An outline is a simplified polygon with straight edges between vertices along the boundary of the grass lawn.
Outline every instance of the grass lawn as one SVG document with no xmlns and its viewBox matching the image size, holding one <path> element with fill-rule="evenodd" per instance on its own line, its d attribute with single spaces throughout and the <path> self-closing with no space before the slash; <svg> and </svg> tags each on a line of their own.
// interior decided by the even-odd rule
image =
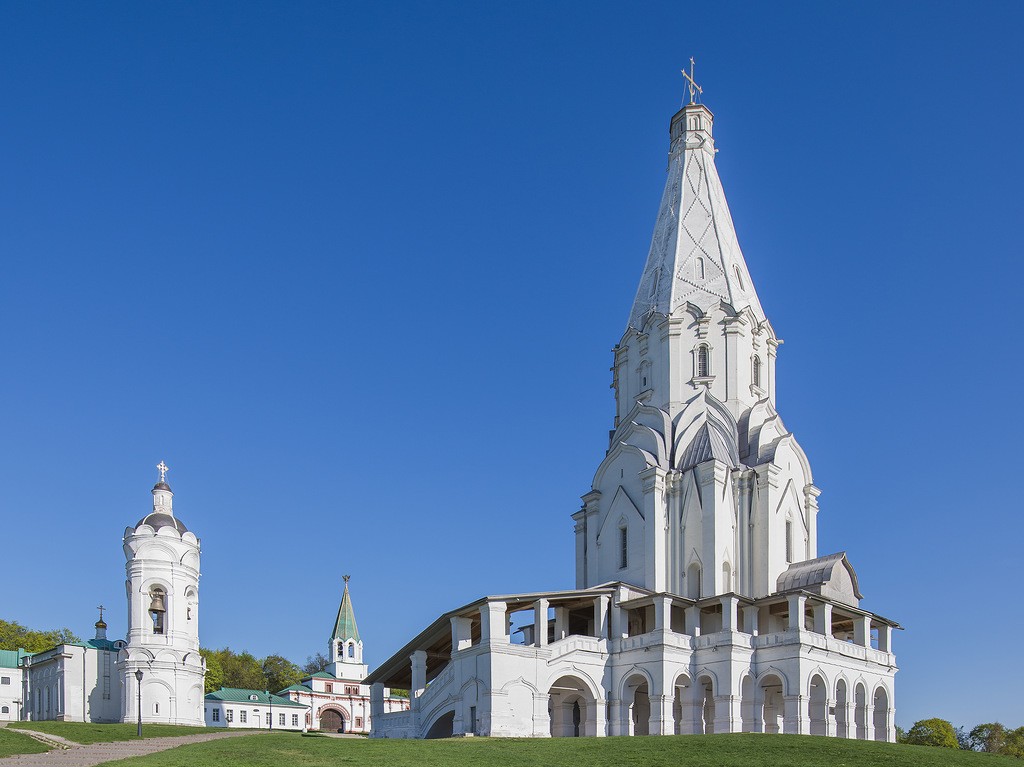
<svg viewBox="0 0 1024 767">
<path fill-rule="evenodd" d="M 26 735 L 0 728 L 0 758 L 20 754 L 30 754 L 43 753 L 48 750 L 45 746 Z"/>
<path fill-rule="evenodd" d="M 191 745 L 116 763 L 118 767 L 322 767 L 350 764 L 360 767 L 532 767 L 562 767 L 585 764 L 589 767 L 791 767 L 980 767 L 1021 767 L 1019 760 L 970 752 L 819 737 L 776 735 L 733 735 L 516 740 L 479 738 L 419 741 L 313 738 L 289 733 L 264 734 Z"/>
<path fill-rule="evenodd" d="M 29 729 L 48 734 L 56 735 L 81 744 L 132 740 L 136 739 L 137 724 L 95 724 L 91 723 L 50 721 L 26 722 L 11 722 L 8 729 Z M 147 738 L 185 735 L 216 732 L 213 728 L 154 724 L 143 724 L 143 737 Z"/>
</svg>

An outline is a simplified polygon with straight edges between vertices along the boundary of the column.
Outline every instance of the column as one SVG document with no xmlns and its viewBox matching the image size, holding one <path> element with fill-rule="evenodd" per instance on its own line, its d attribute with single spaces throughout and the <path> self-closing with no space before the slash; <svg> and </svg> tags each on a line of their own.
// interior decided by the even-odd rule
<svg viewBox="0 0 1024 767">
<path fill-rule="evenodd" d="M 556 606 L 554 609 L 555 616 L 554 617 L 555 628 L 554 635 L 555 641 L 565 638 L 568 634 L 568 616 L 569 612 L 567 607 Z"/>
<path fill-rule="evenodd" d="M 667 571 L 665 520 L 666 510 L 665 506 L 666 472 L 658 467 L 652 467 L 640 473 L 640 478 L 643 484 L 643 504 L 645 539 L 645 586 L 655 592 L 663 592 L 667 590 L 666 569 Z"/>
<path fill-rule="evenodd" d="M 883 652 L 892 653 L 892 627 L 887 624 L 882 624 L 878 626 L 878 650 Z"/>
<path fill-rule="evenodd" d="M 725 596 L 721 598 L 721 601 L 723 621 L 722 626 L 722 631 L 737 631 L 739 627 L 738 624 L 738 615 L 739 599 L 734 596 Z"/>
<path fill-rule="evenodd" d="M 689 687 L 682 688 L 680 692 L 681 712 L 680 734 L 703 734 L 703 726 L 698 728 L 696 724 L 697 718 L 703 716 L 703 697 L 697 697 L 700 688 L 692 683 Z"/>
<path fill-rule="evenodd" d="M 384 687 L 383 683 L 375 683 L 371 685 L 370 694 L 371 722 L 377 721 L 377 717 L 381 716 L 384 712 Z"/>
<path fill-rule="evenodd" d="M 740 731 L 739 700 L 737 696 L 727 694 L 715 696 L 715 713 L 714 726 L 716 734 L 736 732 Z"/>
<path fill-rule="evenodd" d="M 622 712 L 623 705 L 620 699 L 609 696 L 607 703 L 607 716 L 609 717 L 608 736 L 628 735 L 628 732 L 623 729 Z"/>
<path fill-rule="evenodd" d="M 806 604 L 806 596 L 802 595 L 791 595 L 788 597 L 789 609 L 788 630 L 804 630 L 804 616 Z"/>
<path fill-rule="evenodd" d="M 627 636 L 626 615 L 625 611 L 619 607 L 617 601 L 613 599 L 610 609 L 610 638 L 615 639 L 620 639 Z"/>
<path fill-rule="evenodd" d="M 870 616 L 854 617 L 854 644 L 864 647 L 870 647 Z"/>
<path fill-rule="evenodd" d="M 671 613 L 672 599 L 669 597 L 654 597 L 654 609 L 655 617 L 654 624 L 654 629 L 658 631 L 671 631 Z"/>
<path fill-rule="evenodd" d="M 865 734 L 865 740 L 869 741 L 874 740 L 874 710 L 872 693 L 869 689 L 866 693 L 865 718 L 864 730 Z"/>
<path fill-rule="evenodd" d="M 534 623 L 535 646 L 540 647 L 548 646 L 548 615 L 549 603 L 547 599 L 540 599 L 535 603 L 534 610 L 535 614 Z"/>
<path fill-rule="evenodd" d="M 418 698 L 422 693 L 426 686 L 427 656 L 426 650 L 415 650 L 410 657 L 411 665 L 411 673 L 410 706 L 413 711 L 418 711 Z"/>
<path fill-rule="evenodd" d="M 807 712 L 808 704 L 806 697 L 801 695 L 789 695 L 784 697 L 784 709 L 783 732 L 787 734 L 810 734 Z"/>
<path fill-rule="evenodd" d="M 833 606 L 829 603 L 817 603 L 813 607 L 814 631 L 827 637 L 832 637 L 832 616 Z"/>
<path fill-rule="evenodd" d="M 755 636 L 759 634 L 759 608 L 756 606 L 747 606 L 742 608 L 743 632 L 750 634 Z"/>
<path fill-rule="evenodd" d="M 685 612 L 686 624 L 686 633 L 695 637 L 700 637 L 700 607 L 696 605 L 687 608 Z"/>
<path fill-rule="evenodd" d="M 480 609 L 481 621 L 481 643 L 508 643 L 507 606 L 505 602 L 486 602 Z"/>
<path fill-rule="evenodd" d="M 607 626 L 609 597 L 606 595 L 600 595 L 594 599 L 594 636 L 598 638 L 608 638 L 608 624 Z"/>
<path fill-rule="evenodd" d="M 595 714 L 594 723 L 588 722 L 585 730 L 589 730 L 586 734 L 597 737 L 603 737 L 607 735 L 607 719 L 606 704 L 604 699 L 599 698 L 593 703 Z"/>
<path fill-rule="evenodd" d="M 649 731 L 651 735 L 674 735 L 673 697 L 668 695 L 649 695 L 650 709 Z"/>
<path fill-rule="evenodd" d="M 472 643 L 471 635 L 472 619 L 465 617 L 451 617 L 452 644 L 452 655 L 459 651 L 469 648 Z"/>
</svg>

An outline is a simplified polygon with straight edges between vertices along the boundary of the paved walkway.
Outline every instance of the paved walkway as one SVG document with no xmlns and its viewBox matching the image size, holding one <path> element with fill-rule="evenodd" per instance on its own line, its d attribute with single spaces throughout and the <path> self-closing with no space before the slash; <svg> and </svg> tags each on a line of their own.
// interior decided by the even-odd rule
<svg viewBox="0 0 1024 767">
<path fill-rule="evenodd" d="M 157 738 L 85 745 L 72 744 L 68 740 L 69 747 L 42 754 L 25 754 L 0 759 L 0 767 L 92 767 L 108 762 L 162 751 L 182 745 L 226 738 L 259 734 L 260 730 L 251 730 Z M 47 736 L 47 739 L 60 740 L 54 736 Z"/>
</svg>

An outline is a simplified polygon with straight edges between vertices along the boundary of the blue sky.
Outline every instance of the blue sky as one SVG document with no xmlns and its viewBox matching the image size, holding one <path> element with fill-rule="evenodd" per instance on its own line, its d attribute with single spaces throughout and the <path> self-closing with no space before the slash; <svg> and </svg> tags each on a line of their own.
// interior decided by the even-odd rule
<svg viewBox="0 0 1024 767">
<path fill-rule="evenodd" d="M 809 455 L 821 496 L 819 551 L 848 550 L 870 609 L 898 620 L 897 722 L 932 717 L 1024 725 L 1019 657 L 1021 508 L 1016 463 L 1022 366 L 1016 322 L 1021 278 L 1021 106 L 1016 37 L 1024 11 L 1019 3 L 704 4 L 656 3 L 5 3 L 0 8 L 0 507 L 3 534 L 1 617 L 88 634 L 102 601 L 114 634 L 125 630 L 121 533 L 147 512 L 157 461 L 168 462 L 178 515 L 203 538 L 202 642 L 301 660 L 324 648 L 347 572 L 369 663 L 375 666 L 439 613 L 484 594 L 573 586 L 572 514 L 603 454 L 614 410 L 608 369 L 642 270 L 664 178 L 668 120 L 683 98 L 680 69 L 692 54 L 715 124 L 719 168 L 759 298 L 781 338 L 777 406 Z"/>
</svg>

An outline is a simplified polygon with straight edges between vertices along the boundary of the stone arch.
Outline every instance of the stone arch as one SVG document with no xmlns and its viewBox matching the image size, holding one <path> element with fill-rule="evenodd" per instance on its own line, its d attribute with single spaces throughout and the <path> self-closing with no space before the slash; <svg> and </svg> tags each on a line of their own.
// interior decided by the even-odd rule
<svg viewBox="0 0 1024 767">
<path fill-rule="evenodd" d="M 142 721 L 173 721 L 173 713 L 171 709 L 171 702 L 174 696 L 174 690 L 168 682 L 158 677 L 154 678 L 151 673 L 143 676 L 141 693 L 142 703 Z"/>
<path fill-rule="evenodd" d="M 784 699 L 787 693 L 788 682 L 784 673 L 773 666 L 759 675 L 756 692 L 755 714 L 760 720 L 761 732 L 775 734 L 783 731 Z"/>
<path fill-rule="evenodd" d="M 753 674 L 748 671 L 742 675 L 740 683 L 740 708 L 741 732 L 756 732 L 760 731 L 757 720 L 756 707 L 757 697 L 756 693 L 757 683 Z"/>
<path fill-rule="evenodd" d="M 576 737 L 597 734 L 597 700 L 599 699 L 596 686 L 587 676 L 574 669 L 558 676 L 547 685 L 547 690 L 549 703 L 550 733 L 552 737 Z"/>
<path fill-rule="evenodd" d="M 675 674 L 671 688 L 671 693 L 673 700 L 673 710 L 674 734 L 691 734 L 695 733 L 694 712 L 694 707 L 692 703 L 693 687 L 693 681 L 688 671 L 682 670 Z"/>
<path fill-rule="evenodd" d="M 454 732 L 455 708 L 447 708 L 438 715 L 424 731 L 424 739 L 434 739 L 449 738 L 453 736 Z"/>
<path fill-rule="evenodd" d="M 335 732 L 339 732 L 343 733 L 350 730 L 351 715 L 345 707 L 339 703 L 332 702 L 322 705 L 316 713 L 317 723 L 317 728 L 322 731 Z"/>
<path fill-rule="evenodd" d="M 714 722 L 715 718 L 715 697 L 719 692 L 717 679 L 711 671 L 705 669 L 696 674 L 695 694 L 696 698 L 695 702 L 698 708 L 694 723 L 697 728 L 697 733 L 714 734 L 715 730 Z"/>
<path fill-rule="evenodd" d="M 891 727 L 891 710 L 890 706 L 891 696 L 885 685 L 880 683 L 876 687 L 872 696 L 873 714 L 873 732 L 875 741 L 888 741 Z"/>
<path fill-rule="evenodd" d="M 624 676 L 620 686 L 623 709 L 628 715 L 624 732 L 630 735 L 650 735 L 651 704 L 650 697 L 653 691 L 653 681 L 650 675 L 643 669 L 634 665 Z"/>
<path fill-rule="evenodd" d="M 808 682 L 808 716 L 810 735 L 829 735 L 829 686 L 824 673 L 819 667 L 810 676 Z"/>
<path fill-rule="evenodd" d="M 848 681 L 843 674 L 836 679 L 835 686 L 835 713 L 836 737 L 849 738 L 850 714 L 850 686 Z"/>
<path fill-rule="evenodd" d="M 867 696 L 865 683 L 863 679 L 859 679 L 855 682 L 853 698 L 855 739 L 867 740 Z"/>
</svg>

